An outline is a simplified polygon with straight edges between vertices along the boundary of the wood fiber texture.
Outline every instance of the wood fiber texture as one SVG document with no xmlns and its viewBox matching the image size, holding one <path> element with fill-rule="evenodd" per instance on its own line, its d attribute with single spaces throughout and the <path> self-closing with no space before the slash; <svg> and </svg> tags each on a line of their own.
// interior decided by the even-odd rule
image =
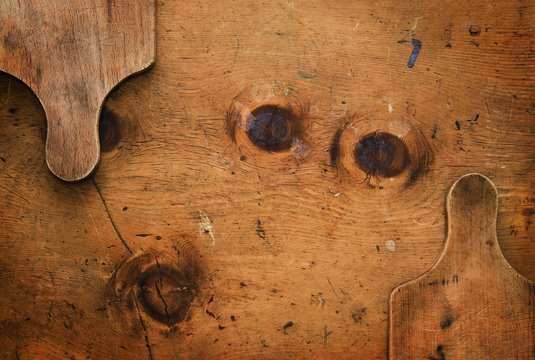
<svg viewBox="0 0 535 360">
<path fill-rule="evenodd" d="M 112 91 L 101 112 L 100 127 L 102 157 L 97 171 L 88 179 L 74 184 L 60 181 L 48 171 L 45 160 L 46 120 L 38 99 L 20 82 L 4 73 L 0 81 L 0 357 L 10 359 L 52 358 L 213 359 L 388 359 L 389 296 L 393 289 L 423 274 L 439 257 L 447 234 L 446 195 L 460 176 L 477 171 L 491 179 L 498 189 L 497 237 L 506 260 L 522 275 L 535 280 L 535 192 L 534 60 L 535 8 L 531 1 L 267 1 L 156 1 L 156 35 L 157 62 L 149 72 L 131 79 Z"/>
</svg>

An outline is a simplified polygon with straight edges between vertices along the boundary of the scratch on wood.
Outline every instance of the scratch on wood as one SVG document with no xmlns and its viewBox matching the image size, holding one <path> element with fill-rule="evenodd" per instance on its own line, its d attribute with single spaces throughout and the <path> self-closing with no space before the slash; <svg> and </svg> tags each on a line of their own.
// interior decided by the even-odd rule
<svg viewBox="0 0 535 360">
<path fill-rule="evenodd" d="M 260 219 L 258 218 L 257 217 L 256 224 L 256 233 L 258 237 L 262 240 L 263 244 L 269 247 L 271 245 L 268 239 L 267 240 L 267 235 L 262 223 Z"/>
<path fill-rule="evenodd" d="M 22 196 L 18 194 L 12 190 L 2 185 L 0 185 L 0 188 L 2 188 L 8 192 L 9 193 L 25 201 L 27 202 L 25 203 L 30 203 L 27 199 Z"/>
<path fill-rule="evenodd" d="M 328 282 L 333 292 L 337 298 L 339 300 L 340 300 L 331 282 L 329 278 L 327 277 Z"/>
<path fill-rule="evenodd" d="M 311 79 L 315 78 L 316 74 L 304 71 L 298 71 L 297 74 L 299 76 L 302 78 L 307 79 Z"/>
<path fill-rule="evenodd" d="M 134 254 L 133 253 L 131 249 L 127 244 L 122 236 L 113 219 L 110 212 L 106 201 L 103 196 L 101 191 L 94 178 L 95 177 L 91 177 L 92 182 L 104 206 L 107 215 L 117 236 L 127 250 L 130 254 Z"/>
<path fill-rule="evenodd" d="M 327 325 L 325 325 L 323 331 L 323 335 L 324 347 L 326 347 L 327 343 L 327 339 L 330 334 L 332 333 L 332 331 L 328 331 Z"/>
<path fill-rule="evenodd" d="M 84 207 L 89 215 L 90 218 L 96 232 L 99 239 L 101 238 L 100 231 L 99 233 L 98 227 L 90 210 L 86 205 L 85 207 L 86 202 L 85 198 L 83 195 L 82 191 L 78 189 L 78 192 L 81 198 L 84 205 Z"/>
</svg>

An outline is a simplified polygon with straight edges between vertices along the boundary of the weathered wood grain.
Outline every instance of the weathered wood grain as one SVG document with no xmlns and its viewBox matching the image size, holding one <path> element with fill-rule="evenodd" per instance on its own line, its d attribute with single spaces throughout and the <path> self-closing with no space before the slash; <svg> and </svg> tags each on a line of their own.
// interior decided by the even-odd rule
<svg viewBox="0 0 535 360">
<path fill-rule="evenodd" d="M 498 188 L 497 236 L 506 259 L 520 273 L 535 280 L 534 205 L 535 165 L 533 22 L 533 4 L 523 1 L 425 2 L 421 1 L 247 2 L 158 1 L 157 6 L 157 62 L 151 71 L 128 81 L 112 92 L 101 113 L 102 160 L 92 179 L 73 184 L 60 181 L 48 172 L 42 150 L 46 137 L 46 121 L 38 100 L 19 82 L 8 76 L 0 77 L 0 281 L 0 328 L 2 357 L 96 358 L 257 358 L 386 359 L 388 346 L 388 301 L 391 290 L 429 270 L 441 252 L 446 235 L 445 199 L 454 181 L 468 172 L 479 172 L 490 178 Z M 250 140 L 285 134 L 278 126 L 261 126 L 249 137 L 250 113 L 269 103 L 292 110 L 291 145 L 273 153 L 260 149 Z M 186 297 L 198 291 L 185 320 L 168 326 L 164 306 L 155 306 L 156 283 L 168 305 L 179 298 L 169 277 L 189 261 L 199 271 L 182 285 Z M 401 136 L 411 163 L 400 162 L 398 142 L 366 146 L 388 162 L 364 161 L 361 167 L 397 175 L 391 179 L 370 177 L 354 163 L 356 143 L 375 131 Z M 110 302 L 117 276 L 131 274 L 119 296 L 127 302 Z M 407 68 L 414 37 L 423 43 L 412 69 Z M 163 281 L 148 283 L 142 273 L 156 274 L 158 258 Z M 482 29 L 478 36 L 471 36 L 470 26 Z M 122 321 L 113 320 L 121 313 L 129 315 Z M 239 123 L 228 114 L 241 115 Z M 185 249 L 181 258 L 174 249 Z"/>
<path fill-rule="evenodd" d="M 154 0 L 97 0 L 50 1 L 30 0 L 4 0 L 0 6 L 0 69 L 19 78 L 31 88 L 40 100 L 46 114 L 48 127 L 46 147 L 46 160 L 51 171 L 64 180 L 78 180 L 89 175 L 97 165 L 100 155 L 98 131 L 98 119 L 106 96 L 120 81 L 149 67 L 154 60 L 155 13 Z"/>
<path fill-rule="evenodd" d="M 389 349 L 390 359 L 535 359 L 535 283 L 517 273 L 502 255 L 496 236 L 496 216 L 498 205 L 497 190 L 489 179 L 479 174 L 465 175 L 455 183 L 448 196 L 448 235 L 443 252 L 432 268 L 423 275 L 393 290 L 390 300 L 390 316 Z"/>
</svg>

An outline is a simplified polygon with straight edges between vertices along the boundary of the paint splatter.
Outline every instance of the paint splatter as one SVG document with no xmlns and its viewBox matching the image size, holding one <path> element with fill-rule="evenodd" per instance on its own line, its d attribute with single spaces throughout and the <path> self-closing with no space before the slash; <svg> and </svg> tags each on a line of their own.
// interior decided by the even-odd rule
<svg viewBox="0 0 535 360">
<path fill-rule="evenodd" d="M 409 58 L 408 65 L 407 63 L 408 68 L 413 68 L 415 64 L 417 58 L 419 54 L 422 44 L 420 40 L 416 39 L 412 39 L 413 50 Z"/>
</svg>

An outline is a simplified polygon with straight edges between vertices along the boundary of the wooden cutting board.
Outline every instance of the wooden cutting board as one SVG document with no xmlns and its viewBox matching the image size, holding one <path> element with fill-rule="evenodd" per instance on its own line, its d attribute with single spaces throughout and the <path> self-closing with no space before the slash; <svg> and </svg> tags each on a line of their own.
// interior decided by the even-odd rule
<svg viewBox="0 0 535 360">
<path fill-rule="evenodd" d="M 431 360 L 460 359 L 535 359 L 535 284 L 517 273 L 503 257 L 496 236 L 497 190 L 489 179 L 479 174 L 469 174 L 459 179 L 451 189 L 447 200 L 448 218 L 448 238 L 441 256 L 430 270 L 418 278 L 400 286 L 392 292 L 390 302 L 390 359 L 427 359 Z"/>
<path fill-rule="evenodd" d="M 3 0 L 0 13 L 0 69 L 21 79 L 35 92 L 46 112 L 48 126 L 46 148 L 46 159 L 51 172 L 65 180 L 78 180 L 87 176 L 93 171 L 99 161 L 100 153 L 98 130 L 98 120 L 105 97 L 122 80 L 149 67 L 154 61 L 155 6 L 153 0 L 75 0 L 69 1 Z"/>
</svg>

